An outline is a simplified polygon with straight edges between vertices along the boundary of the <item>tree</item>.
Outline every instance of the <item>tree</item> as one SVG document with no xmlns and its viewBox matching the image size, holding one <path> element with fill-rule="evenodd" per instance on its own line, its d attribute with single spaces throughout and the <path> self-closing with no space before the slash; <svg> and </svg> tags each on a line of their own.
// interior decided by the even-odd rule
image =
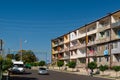
<svg viewBox="0 0 120 80">
<path fill-rule="evenodd" d="M 59 68 L 60 70 L 60 66 L 61 68 L 64 64 L 64 62 L 63 61 L 59 61 L 58 60 L 57 65 Z"/>
<path fill-rule="evenodd" d="M 113 66 L 112 68 L 116 73 L 116 78 L 117 76 L 117 72 L 119 72 L 120 70 L 120 66 Z"/>
<path fill-rule="evenodd" d="M 72 68 L 72 71 L 74 67 L 75 69 L 76 63 L 77 62 L 71 61 L 68 63 L 68 67 L 71 68 Z"/>
<path fill-rule="evenodd" d="M 14 54 L 8 54 L 7 53 L 6 58 L 13 59 L 14 59 Z"/>
<path fill-rule="evenodd" d="M 15 60 L 19 61 L 21 56 L 20 54 L 15 54 Z"/>
<path fill-rule="evenodd" d="M 46 64 L 45 61 L 40 61 L 39 64 L 39 66 L 44 66 Z"/>
<path fill-rule="evenodd" d="M 29 63 L 37 61 L 37 59 L 34 53 L 30 50 L 20 50 L 15 56 L 16 61 L 17 60 L 20 60 L 21 58 L 21 52 L 22 54 L 22 59 L 25 63 Z"/>
<path fill-rule="evenodd" d="M 108 66 L 106 65 L 101 65 L 98 67 L 100 68 L 98 69 L 104 73 L 104 71 L 108 69 Z"/>
<path fill-rule="evenodd" d="M 93 70 L 98 67 L 97 66 L 96 62 L 92 62 L 88 63 L 88 68 L 92 71 L 90 73 L 92 77 L 93 75 Z"/>
<path fill-rule="evenodd" d="M 2 71 L 8 70 L 11 66 L 12 67 L 13 64 L 12 63 L 11 59 L 7 58 L 8 59 L 3 60 L 2 65 Z"/>
</svg>

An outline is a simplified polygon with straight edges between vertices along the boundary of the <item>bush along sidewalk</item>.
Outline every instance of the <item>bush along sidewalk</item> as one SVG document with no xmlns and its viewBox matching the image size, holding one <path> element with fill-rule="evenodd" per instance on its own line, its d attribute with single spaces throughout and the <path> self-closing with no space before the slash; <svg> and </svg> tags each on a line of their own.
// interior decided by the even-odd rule
<svg viewBox="0 0 120 80">
<path fill-rule="evenodd" d="M 97 66 L 96 62 L 92 62 L 88 63 L 88 66 L 87 66 L 90 70 L 90 76 L 93 76 L 94 69 L 98 67 Z"/>
<path fill-rule="evenodd" d="M 120 76 L 117 76 L 119 74 L 117 74 L 120 70 L 120 66 L 113 66 L 112 69 L 116 72 L 116 78 Z"/>
<path fill-rule="evenodd" d="M 100 65 L 99 68 L 100 71 L 102 71 L 102 75 L 104 75 L 104 71 L 108 69 L 108 65 Z"/>
</svg>

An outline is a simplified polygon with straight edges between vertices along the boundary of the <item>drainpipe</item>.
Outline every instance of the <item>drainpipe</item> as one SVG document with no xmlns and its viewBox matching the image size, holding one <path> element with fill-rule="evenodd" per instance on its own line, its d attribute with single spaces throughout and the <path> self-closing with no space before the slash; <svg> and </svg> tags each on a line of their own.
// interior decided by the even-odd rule
<svg viewBox="0 0 120 80">
<path fill-rule="evenodd" d="M 87 45 L 88 41 L 87 30 L 87 25 L 85 25 L 86 36 L 85 40 L 86 38 L 85 42 L 86 40 L 85 44 L 86 42 L 86 66 L 87 68 L 87 64 L 89 63 L 89 60 L 87 52 Z"/>
<path fill-rule="evenodd" d="M 111 13 L 108 13 L 109 18 L 110 22 L 110 43 L 111 41 L 112 33 L 111 23 L 112 25 L 111 20 Z M 111 52 L 112 44 L 111 42 L 110 45 L 109 44 L 110 48 L 110 70 L 112 67 L 112 56 Z"/>
</svg>

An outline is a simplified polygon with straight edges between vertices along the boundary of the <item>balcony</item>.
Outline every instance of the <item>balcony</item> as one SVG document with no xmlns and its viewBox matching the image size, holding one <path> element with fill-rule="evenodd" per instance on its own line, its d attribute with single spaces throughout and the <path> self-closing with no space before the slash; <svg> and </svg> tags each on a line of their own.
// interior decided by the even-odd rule
<svg viewBox="0 0 120 80">
<path fill-rule="evenodd" d="M 107 38 L 100 38 L 95 41 L 96 44 L 103 43 L 110 41 L 110 37 L 105 37 Z"/>
<path fill-rule="evenodd" d="M 96 30 L 99 32 L 109 29 L 110 29 L 110 25 L 109 24 L 107 25 L 99 25 L 98 29 Z"/>
<path fill-rule="evenodd" d="M 65 44 L 64 43 L 64 41 L 60 42 L 59 41 L 59 45 Z"/>
<path fill-rule="evenodd" d="M 54 51 L 54 54 L 57 54 L 58 52 L 59 51 Z"/>
<path fill-rule="evenodd" d="M 111 40 L 115 40 L 120 39 L 120 37 L 116 35 L 115 37 L 115 35 L 111 37 Z"/>
<path fill-rule="evenodd" d="M 90 46 L 95 44 L 95 41 L 92 41 L 88 42 L 87 46 Z"/>
<path fill-rule="evenodd" d="M 71 58 L 67 55 L 62 58 L 64 59 L 69 59 Z"/>
<path fill-rule="evenodd" d="M 54 47 L 58 46 L 58 44 L 52 44 L 53 48 Z"/>
<path fill-rule="evenodd" d="M 115 23 L 112 23 L 111 28 L 115 28 L 119 26 L 120 28 L 120 21 L 119 21 Z"/>
<path fill-rule="evenodd" d="M 77 49 L 77 45 L 70 47 L 70 51 L 71 50 Z"/>
<path fill-rule="evenodd" d="M 95 29 L 86 33 L 88 34 L 86 35 L 89 35 L 97 33 L 97 29 Z"/>
<path fill-rule="evenodd" d="M 78 37 L 79 38 L 85 37 L 86 35 L 86 33 L 82 33 L 84 34 L 79 34 Z"/>
<path fill-rule="evenodd" d="M 70 56 L 70 59 L 77 59 L 78 57 L 78 55 L 74 55 Z"/>
<path fill-rule="evenodd" d="M 88 53 L 87 57 L 88 56 L 96 56 L 97 52 L 95 50 L 94 52 Z"/>
<path fill-rule="evenodd" d="M 59 50 L 59 53 L 61 53 L 65 51 L 66 50 L 63 49 Z"/>
<path fill-rule="evenodd" d="M 76 47 L 78 48 L 82 48 L 86 47 L 86 44 L 80 44 L 80 45 Z"/>
<path fill-rule="evenodd" d="M 69 48 L 65 48 L 64 51 L 69 51 Z"/>
</svg>

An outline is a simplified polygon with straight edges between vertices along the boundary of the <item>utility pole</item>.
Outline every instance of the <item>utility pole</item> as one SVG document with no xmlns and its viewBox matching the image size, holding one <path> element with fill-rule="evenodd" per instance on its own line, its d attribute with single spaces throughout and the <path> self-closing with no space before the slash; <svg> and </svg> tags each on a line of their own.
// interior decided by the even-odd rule
<svg viewBox="0 0 120 80">
<path fill-rule="evenodd" d="M 0 42 L 0 54 L 2 57 L 2 52 L 3 48 L 2 50 L 3 45 L 3 41 L 1 39 Z M 0 61 L 0 80 L 2 80 L 2 61 Z"/>
<path fill-rule="evenodd" d="M 21 59 L 20 59 L 22 62 L 22 38 L 20 41 L 20 49 Z"/>
</svg>

